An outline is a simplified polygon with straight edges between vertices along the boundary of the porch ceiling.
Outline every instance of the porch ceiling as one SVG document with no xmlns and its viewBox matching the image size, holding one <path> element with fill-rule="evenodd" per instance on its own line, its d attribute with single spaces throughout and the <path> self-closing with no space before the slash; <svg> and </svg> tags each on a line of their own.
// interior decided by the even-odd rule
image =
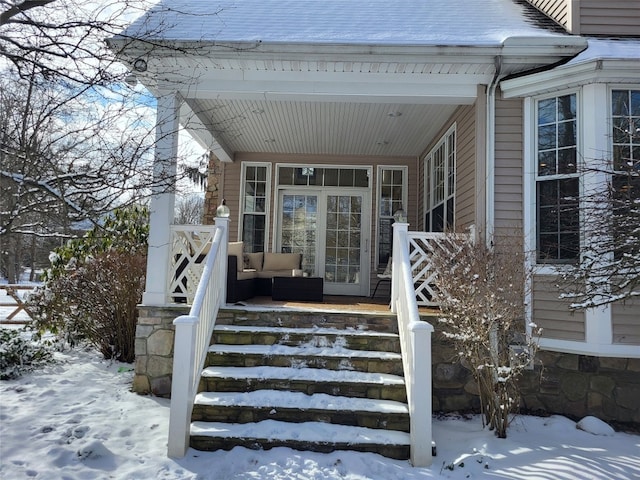
<svg viewBox="0 0 640 480">
<path fill-rule="evenodd" d="M 191 129 L 193 134 L 201 137 L 202 142 L 224 160 L 233 159 L 236 152 L 253 152 L 307 154 L 385 156 L 403 156 L 416 157 L 424 150 L 429 139 L 436 135 L 440 127 L 457 106 L 449 104 L 359 103 L 347 102 L 297 101 L 291 100 L 279 101 L 229 99 L 191 99 L 186 101 L 190 111 L 182 120 L 185 125 L 201 124 L 211 135 L 202 135 L 202 129 Z"/>
</svg>

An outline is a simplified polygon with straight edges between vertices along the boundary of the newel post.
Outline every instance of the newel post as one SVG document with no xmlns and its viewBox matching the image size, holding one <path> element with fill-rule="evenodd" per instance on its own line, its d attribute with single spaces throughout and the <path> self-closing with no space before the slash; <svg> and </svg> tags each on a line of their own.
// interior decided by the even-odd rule
<svg viewBox="0 0 640 480">
<path fill-rule="evenodd" d="M 173 370 L 172 381 L 168 444 L 168 456 L 172 458 L 181 458 L 185 455 L 189 445 L 191 416 L 193 403 L 189 399 L 194 393 L 192 387 L 194 380 L 194 370 L 193 365 L 195 361 L 194 356 L 196 350 L 192 347 L 196 341 L 197 325 L 199 321 L 197 316 L 184 315 L 174 319 L 175 333 Z"/>
<path fill-rule="evenodd" d="M 393 228 L 392 266 L 391 295 L 391 311 L 396 314 L 396 304 L 400 291 L 399 284 L 402 273 L 401 264 L 401 257 L 400 253 L 405 246 L 409 225 L 408 223 L 394 222 L 392 226 Z"/>
<path fill-rule="evenodd" d="M 227 269 L 228 264 L 227 261 L 227 256 L 229 232 L 230 217 L 225 217 L 217 216 L 215 219 L 215 225 L 223 230 L 222 242 L 219 246 L 219 258 L 222 263 L 222 270 L 225 274 L 224 277 L 220 283 L 220 295 L 222 300 L 222 304 L 226 303 L 227 293 L 226 291 L 227 287 L 226 279 L 228 274 Z"/>
<path fill-rule="evenodd" d="M 412 382 L 410 390 L 412 394 L 409 407 L 410 412 L 411 462 L 414 467 L 426 467 L 432 465 L 432 370 L 431 366 L 432 358 L 432 340 L 433 326 L 426 322 L 414 322 L 409 326 L 410 334 L 411 350 L 413 354 L 413 376 L 408 380 Z"/>
</svg>

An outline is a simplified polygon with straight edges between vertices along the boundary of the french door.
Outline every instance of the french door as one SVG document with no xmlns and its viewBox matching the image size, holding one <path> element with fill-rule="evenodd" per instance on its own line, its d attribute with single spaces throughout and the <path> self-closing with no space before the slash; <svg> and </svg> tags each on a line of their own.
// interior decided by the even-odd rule
<svg viewBox="0 0 640 480">
<path fill-rule="evenodd" d="M 303 253 L 303 269 L 309 276 L 318 276 L 324 279 L 324 294 L 365 296 L 369 293 L 369 260 L 370 214 L 368 190 L 353 188 L 336 188 L 317 190 L 281 190 L 279 197 L 279 209 L 277 251 Z"/>
</svg>

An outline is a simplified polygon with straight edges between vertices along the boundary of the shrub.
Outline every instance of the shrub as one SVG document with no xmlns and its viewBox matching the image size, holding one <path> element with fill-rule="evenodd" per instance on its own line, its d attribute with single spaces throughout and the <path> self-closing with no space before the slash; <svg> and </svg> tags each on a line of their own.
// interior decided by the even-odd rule
<svg viewBox="0 0 640 480">
<path fill-rule="evenodd" d="M 470 369 L 477 384 L 485 420 L 499 438 L 506 438 L 511 415 L 519 409 L 520 399 L 517 380 L 532 361 L 536 350 L 536 340 L 526 332 L 524 295 L 527 276 L 525 271 L 523 254 L 519 252 L 518 242 L 511 239 L 507 243 L 511 248 L 498 252 L 481 244 L 475 244 L 465 237 L 460 236 L 452 242 L 452 247 L 440 250 L 435 254 L 436 284 L 441 312 L 440 322 L 444 337 L 450 340 L 456 349 L 462 363 Z"/>
<path fill-rule="evenodd" d="M 53 361 L 53 352 L 50 346 L 44 343 L 39 343 L 32 341 L 26 339 L 24 331 L 0 328 L 0 380 L 4 380 L 16 378 L 22 374 L 44 365 Z"/>
<path fill-rule="evenodd" d="M 83 340 L 95 346 L 106 358 L 126 362 L 134 362 L 135 327 L 137 319 L 137 305 L 140 301 L 144 288 L 148 226 L 148 214 L 146 209 L 137 207 L 118 210 L 101 227 L 92 229 L 81 239 L 71 241 L 51 254 L 52 267 L 44 273 L 44 286 L 38 289 L 30 296 L 28 309 L 34 318 L 34 325 L 41 332 L 47 330 L 57 334 L 73 346 Z"/>
</svg>

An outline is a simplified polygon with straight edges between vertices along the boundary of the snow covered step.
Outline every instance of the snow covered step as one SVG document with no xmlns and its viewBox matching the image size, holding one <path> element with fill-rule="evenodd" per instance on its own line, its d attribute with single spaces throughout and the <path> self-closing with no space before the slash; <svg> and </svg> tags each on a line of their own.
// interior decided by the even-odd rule
<svg viewBox="0 0 640 480">
<path fill-rule="evenodd" d="M 332 370 L 313 368 L 296 368 L 261 366 L 254 367 L 208 367 L 203 370 L 201 380 L 201 391 L 239 392 L 268 389 L 273 390 L 288 390 L 302 392 L 309 394 L 318 393 L 364 398 L 385 399 L 406 402 L 406 394 L 404 378 L 398 375 L 369 372 L 361 372 L 346 370 Z"/>
<path fill-rule="evenodd" d="M 368 372 L 377 372 L 403 375 L 403 370 L 401 354 L 393 352 L 358 350 L 354 350 L 337 345 L 317 346 L 320 341 L 298 346 L 253 344 L 249 345 L 232 345 L 218 344 L 210 346 L 207 357 L 207 366 L 247 366 L 262 365 L 279 367 L 310 368 L 323 368 L 337 370 L 352 370 Z"/>
<path fill-rule="evenodd" d="M 260 421 L 262 422 L 238 424 L 211 422 L 193 422 L 191 426 L 191 446 L 199 450 L 229 450 L 237 446 L 242 446 L 255 449 L 268 449 L 281 446 L 302 450 L 321 452 L 330 452 L 336 450 L 350 450 L 379 453 L 391 458 L 406 459 L 409 455 L 409 434 L 402 432 L 332 424 L 320 422 L 291 423 L 271 420 Z"/>
<path fill-rule="evenodd" d="M 221 310 L 216 321 L 217 325 L 228 324 L 267 327 L 300 328 L 333 328 L 343 330 L 347 329 L 393 333 L 398 333 L 397 317 L 393 314 L 352 312 L 322 311 L 291 311 L 279 309 L 263 309 L 241 310 L 234 308 Z"/>
<path fill-rule="evenodd" d="M 325 346 L 336 345 L 351 349 L 360 350 L 400 352 L 399 334 L 386 332 L 349 328 L 325 328 L 317 327 L 305 328 L 275 327 L 236 325 L 216 325 L 213 337 L 215 344 L 260 344 L 271 345 L 276 344 L 292 346 L 303 345 Z"/>
<path fill-rule="evenodd" d="M 372 428 L 384 428 L 401 431 L 409 431 L 409 418 L 407 405 L 396 401 L 317 394 L 309 395 L 299 392 L 267 390 L 260 390 L 240 393 L 232 392 L 203 392 L 196 396 L 192 420 L 197 421 L 225 422 L 242 423 L 257 422 L 269 419 L 296 423 L 314 421 Z"/>
</svg>

